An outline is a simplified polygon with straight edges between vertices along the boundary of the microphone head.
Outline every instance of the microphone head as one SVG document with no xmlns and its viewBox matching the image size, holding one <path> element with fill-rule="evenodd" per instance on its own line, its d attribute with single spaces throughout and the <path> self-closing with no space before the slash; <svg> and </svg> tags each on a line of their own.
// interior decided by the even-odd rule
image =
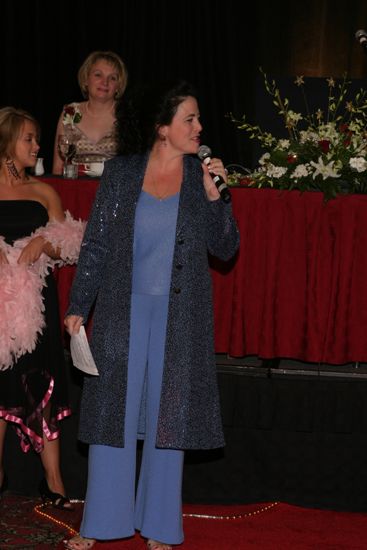
<svg viewBox="0 0 367 550">
<path fill-rule="evenodd" d="M 210 157 L 211 157 L 212 153 L 210 148 L 209 147 L 205 145 L 201 145 L 198 150 L 198 152 L 197 154 L 200 160 L 203 161 L 207 158 Z"/>
<path fill-rule="evenodd" d="M 361 29 L 355 33 L 355 38 L 360 42 L 365 42 L 363 41 L 367 40 L 367 32 L 365 30 Z"/>
</svg>

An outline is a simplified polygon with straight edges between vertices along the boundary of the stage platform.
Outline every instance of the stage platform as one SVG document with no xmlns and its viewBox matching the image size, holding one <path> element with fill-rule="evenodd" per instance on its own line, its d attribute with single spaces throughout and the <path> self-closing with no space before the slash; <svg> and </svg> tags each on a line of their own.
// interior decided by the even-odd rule
<svg viewBox="0 0 367 550">
<path fill-rule="evenodd" d="M 341 366 L 313 365 L 282 359 L 277 368 L 254 357 L 232 358 L 220 353 L 217 357 L 218 377 L 226 445 L 224 449 L 205 452 L 186 452 L 183 489 L 184 503 L 219 503 L 223 504 L 280 501 L 307 507 L 367 512 L 367 385 L 366 364 Z M 83 375 L 68 362 L 73 416 L 61 423 L 62 470 L 69 495 L 75 498 L 84 498 L 87 472 L 87 446 L 77 441 L 79 407 Z M 14 430 L 8 430 L 6 439 L 5 464 L 11 490 L 35 496 L 42 471 L 38 458 L 33 452 L 26 456 L 22 453 Z"/>
<path fill-rule="evenodd" d="M 218 373 L 226 373 L 230 372 L 235 375 L 258 376 L 276 376 L 289 375 L 301 377 L 320 376 L 334 378 L 352 378 L 367 379 L 367 363 L 348 363 L 340 365 L 334 365 L 319 363 L 309 363 L 285 358 L 269 359 L 263 359 L 256 356 L 236 357 L 232 357 L 226 354 L 216 354 L 217 367 Z"/>
</svg>

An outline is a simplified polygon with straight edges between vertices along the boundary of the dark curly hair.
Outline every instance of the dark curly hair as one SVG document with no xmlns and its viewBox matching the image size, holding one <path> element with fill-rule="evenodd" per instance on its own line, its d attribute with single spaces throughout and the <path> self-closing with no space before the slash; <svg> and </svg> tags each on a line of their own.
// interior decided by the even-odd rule
<svg viewBox="0 0 367 550">
<path fill-rule="evenodd" d="M 184 80 L 157 84 L 150 86 L 140 87 L 126 93 L 116 107 L 116 118 L 118 153 L 123 155 L 128 154 L 141 153 L 151 148 L 158 137 L 158 131 L 161 126 L 169 125 L 177 111 L 178 106 L 189 96 L 197 98 L 197 93 L 191 84 Z"/>
</svg>

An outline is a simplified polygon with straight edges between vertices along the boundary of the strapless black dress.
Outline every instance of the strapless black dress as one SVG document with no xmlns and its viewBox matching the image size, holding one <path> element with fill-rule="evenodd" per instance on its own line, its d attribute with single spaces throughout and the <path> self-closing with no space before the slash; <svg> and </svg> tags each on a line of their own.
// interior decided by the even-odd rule
<svg viewBox="0 0 367 550">
<path fill-rule="evenodd" d="M 51 272 L 46 278 L 47 286 L 43 287 L 44 313 L 46 325 L 38 339 L 35 350 L 20 357 L 11 369 L 0 371 L 0 417 L 13 425 L 19 435 L 22 448 L 26 453 L 32 447 L 39 453 L 43 448 L 43 433 L 50 440 L 59 437 L 58 421 L 71 414 L 68 400 L 66 371 L 59 316 L 57 290 L 53 276 Z M 40 226 L 44 226 L 48 221 L 48 212 L 40 202 L 29 200 L 0 201 L 0 233 L 10 245 L 16 240 L 29 235 Z"/>
</svg>

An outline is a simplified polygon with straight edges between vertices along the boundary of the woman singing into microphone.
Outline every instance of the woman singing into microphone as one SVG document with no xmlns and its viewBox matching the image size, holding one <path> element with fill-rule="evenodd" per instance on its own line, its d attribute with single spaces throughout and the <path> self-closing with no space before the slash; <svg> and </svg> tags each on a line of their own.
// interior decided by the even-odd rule
<svg viewBox="0 0 367 550">
<path fill-rule="evenodd" d="M 239 247 L 239 236 L 229 203 L 223 201 L 210 173 L 227 180 L 223 163 L 214 157 L 207 166 L 197 158 L 202 128 L 196 94 L 187 82 L 179 82 L 168 87 L 151 89 L 139 95 L 132 104 L 124 100 L 124 110 L 118 114 L 121 156 L 106 162 L 100 186 L 87 228 L 65 323 L 70 334 L 77 333 L 87 318 L 95 299 L 91 348 L 100 376 L 86 378 L 83 390 L 80 424 L 80 439 L 90 444 L 88 486 L 80 534 L 65 543 L 70 550 L 91 548 L 97 539 L 104 540 L 131 537 L 138 531 L 145 538 L 148 550 L 168 550 L 183 541 L 181 490 L 184 450 L 189 449 L 212 449 L 224 446 L 217 386 L 213 334 L 212 291 L 207 252 L 228 261 Z M 136 447 L 137 438 L 145 439 L 137 492 L 135 491 Z"/>
</svg>

